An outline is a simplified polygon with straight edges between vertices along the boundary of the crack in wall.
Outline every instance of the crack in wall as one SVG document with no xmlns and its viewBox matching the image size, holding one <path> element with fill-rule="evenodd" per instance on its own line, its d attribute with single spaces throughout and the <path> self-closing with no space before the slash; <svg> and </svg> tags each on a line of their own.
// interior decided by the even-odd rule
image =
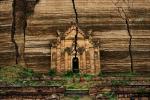
<svg viewBox="0 0 150 100">
<path fill-rule="evenodd" d="M 24 5 L 23 10 L 24 16 L 23 14 L 24 19 L 23 30 L 23 36 L 24 40 L 23 49 L 23 55 L 22 53 L 23 56 L 25 65 L 26 65 L 25 58 L 25 47 L 26 39 L 26 35 L 27 21 L 28 17 L 32 15 L 34 13 L 34 9 L 37 3 L 39 3 L 40 0 L 35 0 L 34 3 L 31 1 L 29 1 L 23 0 Z M 30 6 L 29 7 L 29 5 L 30 5 Z"/>
<path fill-rule="evenodd" d="M 128 34 L 129 38 L 129 43 L 128 48 L 130 59 L 131 66 L 129 67 L 131 67 L 130 70 L 133 74 L 134 71 L 133 66 L 133 61 L 132 48 L 132 35 L 130 30 L 129 19 L 124 9 L 122 8 L 124 7 L 118 7 L 116 3 L 112 0 L 111 0 L 112 2 L 118 10 L 119 13 L 121 18 L 124 20 L 125 20 L 125 22 Z M 128 1 L 128 6 L 127 4 L 129 10 L 130 7 L 129 4 L 129 0 Z M 120 1 L 121 0 L 118 0 L 117 3 Z M 133 0 L 132 2 L 132 7 L 133 5 Z M 122 14 L 123 14 L 123 15 L 122 16 Z"/>
<path fill-rule="evenodd" d="M 34 11 L 35 5 L 41 0 L 37 0 L 33 2 L 32 1 L 20 0 L 22 1 L 17 0 L 13 0 L 12 5 L 12 10 L 13 8 L 12 14 L 13 18 L 12 19 L 11 37 L 11 40 L 15 47 L 15 58 L 16 64 L 20 64 L 22 60 L 23 64 L 22 62 L 23 66 L 25 62 L 25 48 L 26 36 L 27 20 L 28 16 L 29 16 L 34 13 Z M 23 40 L 16 41 L 20 38 L 23 38 Z M 19 42 L 22 41 L 22 43 Z M 15 37 L 16 35 L 16 39 Z"/>
<path fill-rule="evenodd" d="M 24 62 L 26 66 L 25 57 L 25 47 L 26 39 L 26 35 L 27 21 L 27 1 L 25 0 L 23 1 L 24 5 L 24 9 L 23 10 L 24 14 L 24 18 L 23 31 L 23 37 L 24 41 L 23 48 L 23 55 L 22 53 L 24 61 Z"/>
<path fill-rule="evenodd" d="M 16 0 L 13 0 L 12 7 L 13 11 L 12 12 L 12 18 L 13 16 L 12 21 L 11 35 L 11 40 L 15 47 L 15 64 L 18 64 L 18 60 L 19 54 L 18 46 L 16 42 L 14 37 L 16 33 L 16 9 L 15 11 L 16 4 Z"/>
<path fill-rule="evenodd" d="M 78 28 L 79 24 L 78 19 L 78 14 L 76 8 L 75 2 L 76 1 L 72 0 L 72 3 L 75 15 L 76 25 L 76 34 L 74 39 L 75 45 L 74 49 L 75 51 L 75 59 L 77 55 L 77 44 L 78 32 Z"/>
<path fill-rule="evenodd" d="M 129 51 L 130 58 L 131 64 L 131 72 L 133 72 L 133 61 L 132 48 L 131 50 L 132 46 L 132 36 L 130 31 L 129 20 L 128 18 L 124 19 L 126 20 L 126 27 L 128 32 L 129 38 L 130 36 L 129 41 L 129 49 L 128 47 Z"/>
<path fill-rule="evenodd" d="M 129 39 L 129 43 L 128 47 L 129 51 L 128 49 L 130 58 L 131 68 L 130 69 L 133 74 L 134 69 L 133 68 L 133 61 L 132 48 L 132 35 L 130 30 L 129 19 L 126 13 L 122 7 L 118 7 L 118 12 L 119 12 L 122 19 L 125 20 L 126 28 L 128 33 Z M 121 14 L 122 12 L 124 15 L 123 17 Z"/>
<path fill-rule="evenodd" d="M 132 35 L 130 30 L 129 19 L 126 13 L 122 7 L 118 7 L 118 12 L 119 12 L 122 19 L 125 20 L 126 27 L 128 34 L 129 38 L 129 42 L 128 49 L 130 58 L 131 68 L 130 69 L 132 73 L 133 71 L 133 61 L 132 48 Z M 124 15 L 123 17 L 121 14 L 122 12 Z M 121 10 L 120 11 L 120 9 L 121 9 Z"/>
</svg>

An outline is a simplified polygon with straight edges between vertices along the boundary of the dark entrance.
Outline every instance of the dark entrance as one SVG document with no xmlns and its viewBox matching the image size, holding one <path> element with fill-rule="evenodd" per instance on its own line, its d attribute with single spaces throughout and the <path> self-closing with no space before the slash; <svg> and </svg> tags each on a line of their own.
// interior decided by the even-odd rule
<svg viewBox="0 0 150 100">
<path fill-rule="evenodd" d="M 79 73 L 79 61 L 77 57 L 74 57 L 72 60 L 72 69 L 73 73 Z"/>
</svg>

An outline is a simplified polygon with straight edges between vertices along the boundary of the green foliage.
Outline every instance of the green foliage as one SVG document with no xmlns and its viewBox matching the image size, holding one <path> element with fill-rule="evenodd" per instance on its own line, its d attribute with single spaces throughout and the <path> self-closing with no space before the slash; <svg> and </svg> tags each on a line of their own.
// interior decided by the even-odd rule
<svg viewBox="0 0 150 100">
<path fill-rule="evenodd" d="M 103 72 L 99 72 L 98 76 L 103 77 L 105 74 Z"/>
<path fill-rule="evenodd" d="M 18 78 L 20 78 L 19 72 L 20 73 L 23 69 L 23 67 L 18 65 L 13 65 L 15 66 L 4 66 L 0 68 L 0 79 L 2 82 L 11 83 L 15 82 Z"/>
<path fill-rule="evenodd" d="M 68 77 L 73 77 L 74 75 L 75 74 L 71 71 L 66 71 L 68 72 L 65 72 L 63 76 Z"/>
<path fill-rule="evenodd" d="M 108 100 L 117 100 L 117 95 L 113 92 L 106 92 L 108 93 L 105 93 L 102 95 L 108 98 Z"/>
<path fill-rule="evenodd" d="M 16 80 L 13 84 L 16 86 L 37 86 L 41 84 L 37 81 L 29 80 L 25 80 L 20 79 Z"/>
<path fill-rule="evenodd" d="M 20 74 L 21 78 L 29 78 L 33 77 L 35 73 L 33 73 L 35 72 L 31 69 L 24 68 L 19 74 Z"/>
<path fill-rule="evenodd" d="M 70 78 L 74 76 L 74 77 L 78 78 L 82 77 L 86 79 L 87 80 L 93 79 L 91 78 L 95 75 L 86 74 L 74 73 L 72 71 L 68 71 L 66 72 L 65 72 L 63 76 L 68 77 Z"/>
<path fill-rule="evenodd" d="M 45 85 L 52 86 L 63 86 L 65 83 L 65 81 L 47 81 Z"/>
<path fill-rule="evenodd" d="M 69 83 L 64 85 L 67 87 L 65 88 L 70 89 L 88 89 L 89 87 L 88 83 Z"/>
<path fill-rule="evenodd" d="M 100 72 L 98 76 L 103 77 L 111 76 L 114 77 L 132 77 L 140 75 L 139 73 L 133 72 Z"/>
<path fill-rule="evenodd" d="M 73 99 L 75 100 L 79 100 L 81 98 L 78 96 L 74 96 Z"/>
<path fill-rule="evenodd" d="M 94 76 L 95 75 L 86 74 L 81 75 L 87 80 L 91 80 Z"/>
<path fill-rule="evenodd" d="M 130 80 L 112 80 L 111 83 L 113 86 L 121 85 L 125 86 L 123 85 L 129 85 L 130 84 Z"/>
<path fill-rule="evenodd" d="M 39 77 L 37 78 L 41 77 L 41 74 L 40 73 L 36 73 L 31 69 L 25 68 L 21 66 L 17 65 L 12 65 L 14 66 L 9 66 L 1 67 L 0 70 L 0 81 L 3 83 L 5 83 L 13 85 L 24 85 L 22 86 L 27 85 L 32 85 L 32 83 L 34 84 L 37 82 L 29 81 L 28 79 L 28 81 L 24 79 L 35 77 Z"/>
<path fill-rule="evenodd" d="M 40 78 L 38 79 L 42 78 L 43 73 L 42 75 L 42 73 L 34 72 L 33 76 L 36 78 Z"/>
<path fill-rule="evenodd" d="M 52 77 L 56 76 L 56 70 L 55 69 L 51 69 L 48 71 L 48 75 Z"/>
<path fill-rule="evenodd" d="M 136 92 L 142 94 L 146 93 L 150 93 L 150 91 L 149 91 L 143 87 L 139 87 L 141 88 L 137 88 Z"/>
<path fill-rule="evenodd" d="M 21 70 L 19 74 L 21 78 L 34 78 L 32 77 L 37 78 L 41 78 L 42 76 L 42 74 L 37 72 L 35 72 L 31 69 L 27 68 L 23 68 L 22 72 Z"/>
</svg>

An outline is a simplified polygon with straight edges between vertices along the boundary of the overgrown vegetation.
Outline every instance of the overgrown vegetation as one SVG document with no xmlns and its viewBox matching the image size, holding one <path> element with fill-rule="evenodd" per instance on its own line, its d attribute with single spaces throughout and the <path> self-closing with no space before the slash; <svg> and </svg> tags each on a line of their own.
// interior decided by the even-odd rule
<svg viewBox="0 0 150 100">
<path fill-rule="evenodd" d="M 87 81 L 93 80 L 91 79 L 95 76 L 94 75 L 86 74 L 82 74 L 82 77 L 85 78 L 86 82 Z"/>
<path fill-rule="evenodd" d="M 150 93 L 150 91 L 143 87 L 140 87 L 136 89 L 136 92 L 140 94 Z"/>
<path fill-rule="evenodd" d="M 11 66 L 1 67 L 0 70 L 0 82 L 1 82 L 8 85 L 23 86 L 35 86 L 44 85 L 53 86 L 51 85 L 56 86 L 63 86 L 63 85 L 67 87 L 68 88 L 76 88 L 81 89 L 79 88 L 83 89 L 84 87 L 84 89 L 88 87 L 89 86 L 88 82 L 85 81 L 90 80 L 92 79 L 92 75 L 84 74 L 75 74 L 71 71 L 69 71 L 65 72 L 63 76 L 65 77 L 60 81 L 56 80 L 49 79 L 51 80 L 46 80 L 41 82 L 40 80 L 43 79 L 43 74 L 35 72 L 31 69 L 26 68 L 19 65 L 13 65 L 15 66 Z M 56 71 L 57 70 L 51 69 L 48 72 L 48 73 L 46 77 L 53 77 L 57 76 Z M 82 83 L 84 84 L 80 84 L 81 78 L 82 76 Z M 75 80 L 75 81 L 72 85 L 73 80 L 73 76 Z"/>
<path fill-rule="evenodd" d="M 112 80 L 111 82 L 112 86 L 124 85 L 122 86 L 126 85 L 129 85 L 130 84 L 130 80 Z"/>
<path fill-rule="evenodd" d="M 65 77 L 73 77 L 74 75 L 75 74 L 71 71 L 67 71 L 62 75 Z"/>
<path fill-rule="evenodd" d="M 48 71 L 48 75 L 52 77 L 56 76 L 56 70 L 55 69 L 51 69 Z"/>
<path fill-rule="evenodd" d="M 31 80 L 27 80 L 17 79 L 13 84 L 13 85 L 18 86 L 38 86 L 43 84 L 42 82 L 42 84 L 37 81 Z"/>
<path fill-rule="evenodd" d="M 108 98 L 108 100 L 117 100 L 117 95 L 113 92 L 105 92 L 107 93 L 103 93 L 103 96 Z"/>
<path fill-rule="evenodd" d="M 59 81 L 50 80 L 52 81 L 47 81 L 46 80 L 45 85 L 50 86 L 62 86 L 67 83 L 67 82 L 63 80 Z"/>
<path fill-rule="evenodd" d="M 21 78 L 20 73 L 21 71 L 22 73 L 24 68 L 18 65 L 13 65 L 15 66 L 9 66 L 1 67 L 0 70 L 0 81 L 2 81 L 8 83 L 12 83 L 16 81 L 17 79 Z"/>
<path fill-rule="evenodd" d="M 66 77 L 74 77 L 78 78 L 82 77 L 86 79 L 92 79 L 93 76 L 94 78 L 94 75 L 87 74 L 83 74 L 79 73 L 75 74 L 71 71 L 68 71 L 64 73 L 63 76 Z"/>
<path fill-rule="evenodd" d="M 74 83 L 66 83 L 65 86 L 67 89 L 81 89 L 86 90 L 92 85 L 92 81 L 91 83 L 89 82 L 87 82 L 81 83 L 78 82 Z"/>
<path fill-rule="evenodd" d="M 56 73 L 56 70 L 52 69 L 49 70 L 47 74 L 43 74 L 35 72 L 31 69 L 26 68 L 18 65 L 13 65 L 15 66 L 10 66 L 0 67 L 0 84 L 16 86 L 64 86 L 68 89 L 87 89 L 94 85 L 101 84 L 101 81 L 93 81 L 93 78 L 98 77 L 93 75 L 87 74 L 75 74 L 71 71 L 68 71 L 66 72 L 61 76 Z M 110 84 L 113 86 L 124 85 L 130 85 L 131 81 L 131 78 L 125 78 L 125 80 L 113 80 L 109 81 L 109 85 Z M 118 76 L 122 77 L 127 76 L 127 77 L 131 76 L 135 76 L 139 74 L 135 73 L 133 74 L 129 73 L 111 73 L 107 74 L 105 73 L 100 73 L 99 76 Z M 139 91 L 143 91 L 143 89 L 139 89 Z"/>
<path fill-rule="evenodd" d="M 79 100 L 81 98 L 78 96 L 74 96 L 73 99 L 75 100 Z"/>
<path fill-rule="evenodd" d="M 27 85 L 37 84 L 38 83 L 33 81 L 30 79 L 37 77 L 35 78 L 40 78 L 43 76 L 39 73 L 35 72 L 31 69 L 25 68 L 19 65 L 15 65 L 13 66 L 9 66 L 1 67 L 0 70 L 0 81 L 7 84 L 16 85 L 24 85 L 22 86 Z"/>
<path fill-rule="evenodd" d="M 131 77 L 140 76 L 140 73 L 134 72 L 100 72 L 98 76 L 103 77 L 111 76 L 114 77 Z"/>
<path fill-rule="evenodd" d="M 22 77 L 20 78 L 32 78 L 34 75 L 35 74 L 32 69 L 23 68 L 23 69 L 20 73 L 19 71 L 19 75 Z"/>
</svg>

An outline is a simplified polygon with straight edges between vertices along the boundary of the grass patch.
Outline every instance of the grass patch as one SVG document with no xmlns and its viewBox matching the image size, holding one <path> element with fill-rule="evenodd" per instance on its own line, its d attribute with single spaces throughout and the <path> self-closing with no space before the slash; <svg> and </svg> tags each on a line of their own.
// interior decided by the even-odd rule
<svg viewBox="0 0 150 100">
<path fill-rule="evenodd" d="M 105 93 L 101 94 L 109 99 L 107 100 L 117 100 L 117 95 L 113 92 L 107 92 Z"/>
<path fill-rule="evenodd" d="M 56 76 L 56 70 L 55 69 L 51 69 L 48 71 L 48 75 L 52 77 Z"/>
<path fill-rule="evenodd" d="M 39 86 L 39 82 L 31 80 L 23 80 L 20 79 L 16 80 L 13 84 L 16 86 Z"/>
<path fill-rule="evenodd" d="M 21 78 L 20 73 L 21 72 L 22 72 L 24 68 L 23 67 L 18 65 L 13 65 L 15 66 L 9 66 L 1 67 L 0 70 L 0 81 L 8 83 L 13 83 L 14 82 L 19 78 Z"/>
<path fill-rule="evenodd" d="M 32 78 L 35 74 L 35 72 L 31 69 L 23 68 L 23 70 L 19 72 L 20 77 L 23 78 Z"/>
<path fill-rule="evenodd" d="M 81 77 L 82 77 L 87 81 L 93 80 L 91 79 L 95 76 L 94 75 L 86 74 L 82 74 Z"/>
<path fill-rule="evenodd" d="M 68 83 L 65 81 L 55 81 L 51 80 L 53 81 L 46 81 L 45 85 L 48 86 L 64 86 L 64 84 Z"/>
<path fill-rule="evenodd" d="M 91 83 L 89 82 L 85 82 L 83 83 L 69 83 L 65 84 L 66 89 L 80 89 L 87 90 L 91 85 Z"/>
<path fill-rule="evenodd" d="M 114 77 L 131 77 L 140 76 L 142 74 L 135 72 L 131 73 L 133 72 L 100 72 L 98 76 L 103 77 L 111 76 Z"/>
<path fill-rule="evenodd" d="M 75 74 L 71 71 L 67 71 L 62 75 L 65 77 L 73 77 Z"/>
<path fill-rule="evenodd" d="M 112 87 L 113 86 L 123 85 L 121 86 L 129 85 L 130 84 L 130 80 L 111 80 Z"/>
<path fill-rule="evenodd" d="M 78 96 L 74 96 L 73 99 L 75 100 L 79 100 L 81 98 Z"/>
<path fill-rule="evenodd" d="M 0 81 L 3 83 L 10 85 L 15 85 L 24 86 L 35 85 L 39 84 L 36 82 L 31 80 L 30 79 L 34 77 L 39 78 L 43 76 L 39 73 L 34 72 L 32 69 L 30 69 L 23 67 L 19 65 L 15 65 L 13 66 L 5 66 L 0 68 Z M 27 79 L 28 79 L 30 80 L 26 80 Z"/>
</svg>

